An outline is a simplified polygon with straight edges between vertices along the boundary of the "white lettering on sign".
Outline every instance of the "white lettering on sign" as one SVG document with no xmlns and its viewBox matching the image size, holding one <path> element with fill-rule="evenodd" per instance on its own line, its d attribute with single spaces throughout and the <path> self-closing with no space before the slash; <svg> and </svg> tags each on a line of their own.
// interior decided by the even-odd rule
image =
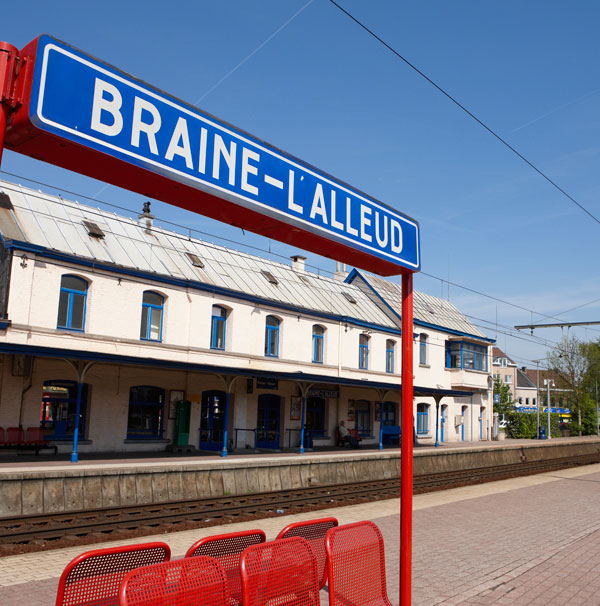
<svg viewBox="0 0 600 606">
<path fill-rule="evenodd" d="M 161 118 L 160 114 L 155 106 L 147 101 L 135 96 L 132 124 L 131 144 L 136 147 L 140 147 L 140 135 L 142 132 L 146 134 L 151 153 L 158 155 L 158 149 L 156 141 L 156 134 L 159 130 L 161 126 Z M 152 122 L 144 122 L 142 118 L 144 110 L 152 116 Z"/>
<path fill-rule="evenodd" d="M 119 134 L 123 127 L 123 118 L 120 109 L 122 105 L 122 97 L 118 89 L 109 83 L 96 78 L 94 91 L 91 124 L 91 128 L 103 134 L 110 136 L 115 136 Z M 103 112 L 110 114 L 111 119 L 109 124 L 102 121 L 103 116 Z M 104 94 L 108 94 L 111 98 L 107 99 Z"/>
<path fill-rule="evenodd" d="M 228 184 L 256 197 L 269 187 L 268 198 L 274 197 L 285 211 L 305 221 L 309 219 L 348 238 L 360 239 L 363 243 L 375 243 L 379 247 L 396 255 L 403 251 L 403 225 L 380 206 L 374 206 L 367 200 L 295 164 L 287 164 L 287 178 L 276 178 L 273 174 L 281 175 L 277 167 L 269 163 L 268 151 L 259 153 L 262 147 L 250 148 L 253 143 L 241 138 L 233 140 L 234 133 L 223 128 L 220 135 L 208 119 L 201 126 L 190 117 L 186 118 L 180 115 L 176 119 L 168 114 L 161 114 L 159 107 L 147 99 L 136 95 L 126 100 L 125 106 L 130 108 L 131 116 L 125 116 L 123 95 L 115 85 L 95 77 L 91 116 L 91 129 L 105 136 L 112 137 L 116 144 L 118 136 L 126 136 L 131 146 L 173 162 L 184 163 L 188 169 L 218 181 L 221 188 Z M 125 126 L 131 118 L 131 132 L 129 138 Z M 277 190 L 284 193 L 277 199 Z"/>
</svg>

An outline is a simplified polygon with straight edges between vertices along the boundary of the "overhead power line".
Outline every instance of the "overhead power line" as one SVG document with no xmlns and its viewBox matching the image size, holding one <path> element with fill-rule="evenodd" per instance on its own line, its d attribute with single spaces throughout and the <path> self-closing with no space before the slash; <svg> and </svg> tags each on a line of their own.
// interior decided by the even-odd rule
<svg viewBox="0 0 600 606">
<path fill-rule="evenodd" d="M 387 43 L 372 30 L 350 13 L 334 0 L 328 1 L 342 12 L 396 56 L 452 102 L 506 147 L 555 188 L 596 222 L 600 224 L 600 220 L 588 210 L 572 196 L 510 144 L 501 136 L 485 123 L 466 107 L 417 67 Z"/>
</svg>

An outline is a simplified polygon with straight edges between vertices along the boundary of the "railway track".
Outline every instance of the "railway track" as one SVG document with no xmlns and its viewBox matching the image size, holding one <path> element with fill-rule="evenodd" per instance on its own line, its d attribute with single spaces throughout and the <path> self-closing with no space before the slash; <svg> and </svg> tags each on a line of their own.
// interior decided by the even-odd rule
<svg viewBox="0 0 600 606">
<path fill-rule="evenodd" d="M 190 501 L 180 501 L 167 503 L 6 518 L 0 519 L 0 546 L 19 545 L 25 550 L 30 550 L 120 538 L 214 525 L 245 519 L 256 519 L 290 513 L 296 513 L 399 496 L 400 479 L 394 478 L 385 480 L 336 485 Z M 600 454 L 578 456 L 500 466 L 414 476 L 413 485 L 415 494 L 551 471 L 575 466 L 600 463 Z"/>
</svg>

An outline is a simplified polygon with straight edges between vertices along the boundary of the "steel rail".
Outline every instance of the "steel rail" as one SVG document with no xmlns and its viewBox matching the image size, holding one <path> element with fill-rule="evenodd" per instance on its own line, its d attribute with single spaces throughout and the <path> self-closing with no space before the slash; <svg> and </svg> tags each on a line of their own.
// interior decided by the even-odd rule
<svg viewBox="0 0 600 606">
<path fill-rule="evenodd" d="M 0 544 L 26 544 L 33 541 L 50 541 L 73 537 L 81 537 L 90 534 L 90 540 L 97 541 L 99 533 L 104 534 L 108 541 L 112 531 L 138 531 L 142 527 L 150 534 L 161 531 L 166 527 L 175 532 L 178 523 L 191 522 L 203 526 L 218 525 L 225 518 L 251 516 L 255 518 L 267 517 L 307 510 L 338 506 L 357 501 L 399 497 L 400 478 L 392 478 L 376 481 L 331 485 L 299 489 L 197 500 L 185 500 L 166 503 L 57 513 L 53 514 L 18 516 L 0 518 Z M 550 471 L 600 462 L 600 453 L 538 461 L 524 462 L 491 467 L 483 467 L 413 476 L 413 489 L 415 494 L 446 489 Z"/>
</svg>

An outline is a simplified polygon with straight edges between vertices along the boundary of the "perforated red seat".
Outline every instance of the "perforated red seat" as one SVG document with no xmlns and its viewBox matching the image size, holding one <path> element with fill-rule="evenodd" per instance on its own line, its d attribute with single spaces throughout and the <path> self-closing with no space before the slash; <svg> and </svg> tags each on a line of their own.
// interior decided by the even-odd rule
<svg viewBox="0 0 600 606">
<path fill-rule="evenodd" d="M 242 600 L 242 594 L 240 574 L 240 556 L 247 547 L 265 542 L 266 538 L 265 533 L 261 530 L 250 530 L 206 537 L 193 544 L 186 553 L 184 557 L 210 556 L 216 559 L 223 567 L 227 577 L 230 600 L 232 605 L 241 604 Z"/>
<path fill-rule="evenodd" d="M 277 539 L 299 536 L 309 541 L 317 559 L 319 580 L 321 589 L 326 583 L 327 575 L 325 541 L 325 537 L 328 530 L 334 527 L 338 526 L 338 519 L 331 517 L 299 522 L 288 525 L 278 534 Z"/>
<path fill-rule="evenodd" d="M 119 590 L 119 606 L 230 606 L 225 572 L 220 564 L 213 558 L 206 556 L 197 556 L 136 569 L 127 574 Z"/>
<path fill-rule="evenodd" d="M 25 440 L 26 444 L 42 444 L 46 443 L 43 429 L 40 427 L 28 427 L 25 432 Z"/>
<path fill-rule="evenodd" d="M 9 427 L 6 431 L 6 443 L 12 445 L 22 445 L 24 442 L 24 432 L 23 428 L 17 427 Z"/>
<path fill-rule="evenodd" d="M 249 547 L 243 553 L 240 560 L 243 602 L 244 606 L 320 606 L 318 568 L 316 557 L 308 541 L 300 537 L 294 537 L 272 541 Z"/>
<path fill-rule="evenodd" d="M 81 554 L 69 563 L 63 572 L 60 578 L 56 602 L 56 606 L 116 606 L 118 602 L 118 593 L 120 585 L 127 573 L 134 569 L 156 563 L 170 560 L 170 547 L 164 543 L 156 542 L 95 550 Z"/>
<path fill-rule="evenodd" d="M 372 606 L 392 606 L 387 596 L 383 537 L 377 526 L 368 520 L 333 528 L 327 532 L 325 543 L 327 555 L 329 606 L 367 605 Z"/>
</svg>

